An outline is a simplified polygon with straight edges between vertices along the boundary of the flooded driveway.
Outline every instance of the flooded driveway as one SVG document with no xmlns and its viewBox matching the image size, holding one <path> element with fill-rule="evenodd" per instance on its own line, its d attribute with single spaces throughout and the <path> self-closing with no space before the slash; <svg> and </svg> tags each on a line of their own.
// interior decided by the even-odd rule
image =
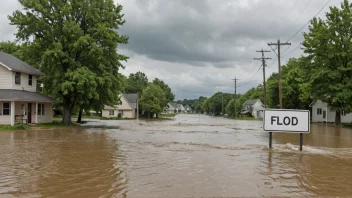
<svg viewBox="0 0 352 198">
<path fill-rule="evenodd" d="M 311 134 L 304 136 L 303 152 L 298 152 L 299 134 L 273 134 L 273 150 L 268 150 L 268 134 L 262 131 L 261 121 L 237 121 L 200 115 L 179 115 L 174 120 L 160 121 L 89 121 L 83 129 L 64 129 L 18 132 L 0 132 L 0 197 L 246 197 L 244 196 L 257 197 L 337 196 L 352 196 L 352 129 L 328 127 L 324 124 L 313 124 Z"/>
</svg>

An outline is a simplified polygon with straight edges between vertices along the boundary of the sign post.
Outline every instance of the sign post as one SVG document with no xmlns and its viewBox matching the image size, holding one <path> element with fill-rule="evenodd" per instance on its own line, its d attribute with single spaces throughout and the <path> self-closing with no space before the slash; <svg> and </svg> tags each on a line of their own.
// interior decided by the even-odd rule
<svg viewBox="0 0 352 198">
<path fill-rule="evenodd" d="M 296 133 L 300 133 L 300 151 L 302 151 L 303 143 L 303 133 L 310 133 L 310 114 L 309 110 L 300 110 L 280 109 L 270 109 L 264 110 L 264 116 L 263 127 L 264 131 L 269 131 L 269 148 L 272 148 L 272 132 L 283 132 Z"/>
</svg>

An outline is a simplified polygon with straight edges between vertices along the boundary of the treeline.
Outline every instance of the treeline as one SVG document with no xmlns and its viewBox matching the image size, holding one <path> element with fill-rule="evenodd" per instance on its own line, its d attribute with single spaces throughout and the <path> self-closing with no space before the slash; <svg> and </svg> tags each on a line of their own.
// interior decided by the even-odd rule
<svg viewBox="0 0 352 198">
<path fill-rule="evenodd" d="M 154 116 L 154 115 L 158 116 L 164 109 L 167 105 L 167 103 L 175 100 L 175 96 L 172 92 L 171 88 L 163 81 L 157 78 L 156 78 L 151 82 L 149 82 L 147 77 L 143 72 L 131 73 L 128 77 L 123 76 L 123 93 L 138 93 L 140 102 L 139 114 L 146 117 L 150 118 Z"/>
</svg>

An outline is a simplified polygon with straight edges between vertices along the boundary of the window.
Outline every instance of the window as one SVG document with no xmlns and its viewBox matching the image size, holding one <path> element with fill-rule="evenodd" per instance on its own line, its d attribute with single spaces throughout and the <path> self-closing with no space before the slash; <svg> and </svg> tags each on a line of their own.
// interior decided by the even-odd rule
<svg viewBox="0 0 352 198">
<path fill-rule="evenodd" d="M 2 115 L 10 115 L 10 103 L 3 103 L 3 111 Z"/>
<path fill-rule="evenodd" d="M 323 109 L 319 108 L 317 110 L 317 115 L 321 115 L 322 114 L 322 110 Z"/>
<path fill-rule="evenodd" d="M 120 116 L 124 116 L 124 111 L 123 110 L 119 110 L 119 113 L 122 115 Z"/>
<path fill-rule="evenodd" d="M 16 72 L 15 75 L 15 84 L 21 84 L 21 73 L 20 72 Z"/>
<path fill-rule="evenodd" d="M 28 85 L 32 86 L 32 75 L 29 75 L 28 78 Z"/>
<path fill-rule="evenodd" d="M 114 115 L 114 110 L 109 110 L 109 114 L 110 116 Z"/>
<path fill-rule="evenodd" d="M 36 114 L 40 115 L 44 115 L 44 104 L 38 104 L 38 113 Z"/>
<path fill-rule="evenodd" d="M 342 116 L 346 116 L 346 112 L 344 111 L 342 111 Z"/>
</svg>

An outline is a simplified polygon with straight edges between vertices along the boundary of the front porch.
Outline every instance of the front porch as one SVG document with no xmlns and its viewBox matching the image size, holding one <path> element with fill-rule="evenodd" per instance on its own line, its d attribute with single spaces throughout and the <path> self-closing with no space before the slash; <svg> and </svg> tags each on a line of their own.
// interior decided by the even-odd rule
<svg viewBox="0 0 352 198">
<path fill-rule="evenodd" d="M 35 123 L 33 124 L 42 123 L 47 123 L 52 122 L 52 103 L 37 102 L 19 101 L 0 101 L 0 125 L 10 125 L 12 126 L 19 123 L 24 124 L 28 124 Z"/>
</svg>

